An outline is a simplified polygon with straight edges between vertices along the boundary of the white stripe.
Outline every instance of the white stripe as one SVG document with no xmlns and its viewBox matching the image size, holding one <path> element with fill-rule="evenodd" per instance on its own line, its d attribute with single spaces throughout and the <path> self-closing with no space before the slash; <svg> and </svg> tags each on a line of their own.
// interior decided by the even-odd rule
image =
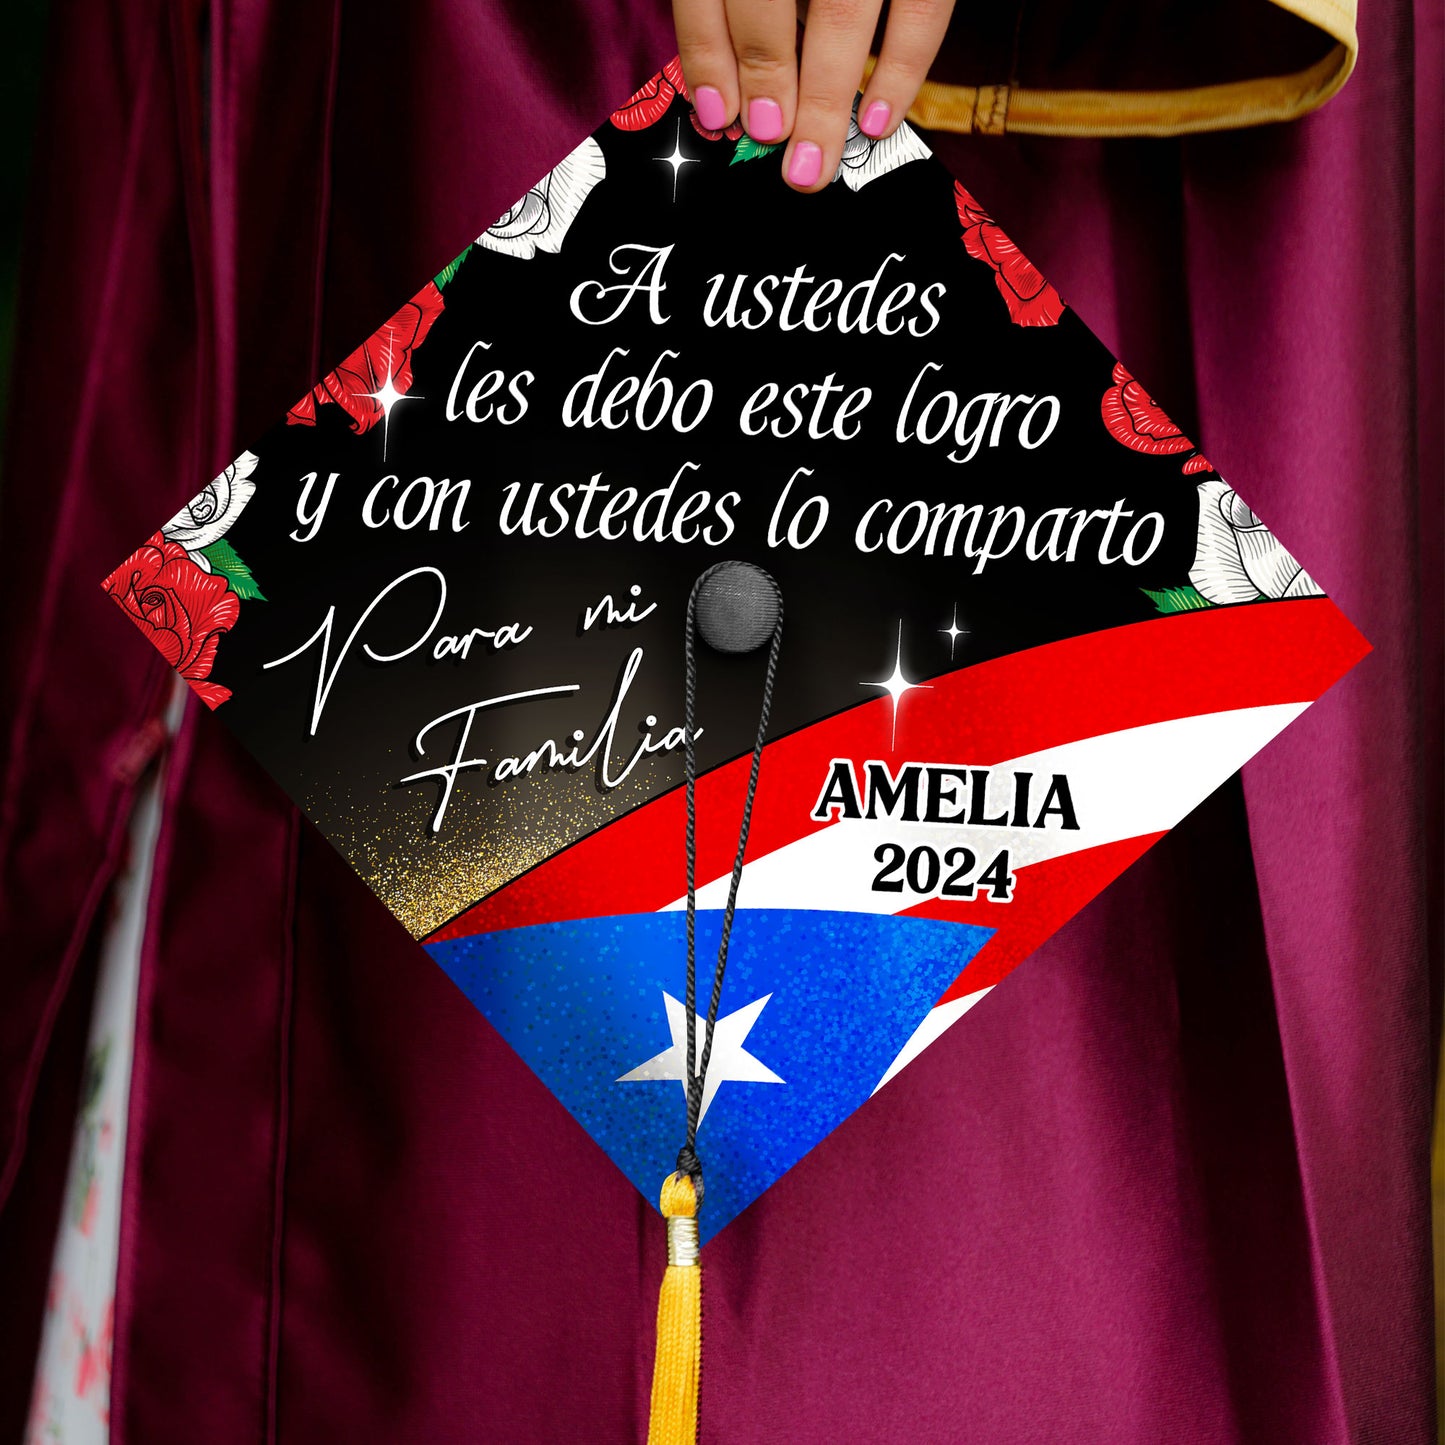
<svg viewBox="0 0 1445 1445">
<path fill-rule="evenodd" d="M 875 1093 L 891 1080 L 904 1066 L 912 1061 L 993 989 L 989 986 L 931 1009 L 884 1074 L 872 1092 Z"/>
<path fill-rule="evenodd" d="M 873 854 L 880 843 L 929 844 L 942 853 L 961 845 L 977 853 L 980 868 L 1007 846 L 1012 870 L 1093 847 L 1169 830 L 1309 705 L 1301 703 L 1263 706 L 1194 716 L 1094 736 L 999 763 L 994 772 L 1033 772 L 1034 806 L 1040 805 L 1050 774 L 1067 775 L 1079 825 L 1078 830 L 1061 830 L 1055 818 L 1044 829 L 909 823 L 888 819 L 836 822 L 746 864 L 738 906 L 753 909 L 801 909 L 891 914 L 918 904 L 919 894 L 874 892 L 871 884 L 880 867 Z M 730 878 L 724 874 L 698 889 L 698 908 L 719 909 L 725 905 Z M 664 911 L 684 908 L 685 896 L 670 903 Z M 1011 784 L 997 796 L 1011 798 Z M 967 759 L 928 760 L 965 764 Z M 819 791 L 826 780 L 820 768 Z"/>
</svg>

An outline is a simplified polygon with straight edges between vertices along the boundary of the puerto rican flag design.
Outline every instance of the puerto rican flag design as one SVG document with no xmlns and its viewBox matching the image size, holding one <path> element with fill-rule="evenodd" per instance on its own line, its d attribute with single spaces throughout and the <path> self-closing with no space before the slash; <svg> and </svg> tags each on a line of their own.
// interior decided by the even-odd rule
<svg viewBox="0 0 1445 1445">
<path fill-rule="evenodd" d="M 996 986 L 1025 957 L 1270 740 L 1369 650 L 1332 602 L 1322 597 L 1195 611 L 1069 639 L 936 676 L 896 697 L 880 694 L 766 745 L 698 1139 L 706 1180 L 705 1240 L 723 1227 Z M 567 848 L 472 907 L 425 941 L 431 954 L 650 1201 L 673 1163 L 684 1128 L 684 793 L 677 787 Z M 698 783 L 698 991 L 705 1010 L 749 765 L 743 756 L 703 776 Z M 868 763 L 893 792 L 893 808 L 868 797 Z M 915 806 L 898 805 L 900 783 L 917 764 Z M 942 800 L 930 822 L 922 797 L 933 786 Z M 1057 777 L 1066 778 L 1066 801 L 1046 794 Z"/>
</svg>

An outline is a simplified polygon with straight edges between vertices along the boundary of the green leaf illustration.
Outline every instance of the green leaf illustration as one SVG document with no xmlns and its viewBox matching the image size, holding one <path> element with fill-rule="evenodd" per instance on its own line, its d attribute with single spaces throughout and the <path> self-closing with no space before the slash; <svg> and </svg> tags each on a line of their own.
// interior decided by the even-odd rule
<svg viewBox="0 0 1445 1445">
<path fill-rule="evenodd" d="M 763 157 L 779 149 L 781 144 L 764 144 L 753 140 L 750 136 L 744 135 L 739 139 L 729 164 L 734 164 Z"/>
<path fill-rule="evenodd" d="M 267 600 L 255 581 L 249 568 L 225 539 L 221 538 L 200 549 L 200 553 L 209 560 L 213 572 L 224 577 L 231 588 L 241 600 Z"/>
<path fill-rule="evenodd" d="M 1209 608 L 1214 605 L 1191 585 L 1160 590 L 1140 588 L 1152 601 L 1162 615 Z"/>
<path fill-rule="evenodd" d="M 110 1054 L 111 1040 L 107 1036 L 91 1048 L 85 1060 L 79 1103 L 79 1112 L 86 1121 L 98 1102 Z"/>
<path fill-rule="evenodd" d="M 434 282 L 439 290 L 444 290 L 448 284 L 453 278 L 471 251 L 472 247 L 470 244 L 434 277 Z"/>
</svg>

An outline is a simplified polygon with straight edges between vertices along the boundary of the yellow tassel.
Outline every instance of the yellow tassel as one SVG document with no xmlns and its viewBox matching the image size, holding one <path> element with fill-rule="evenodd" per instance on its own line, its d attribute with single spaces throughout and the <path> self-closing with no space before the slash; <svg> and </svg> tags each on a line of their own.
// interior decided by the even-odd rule
<svg viewBox="0 0 1445 1445">
<path fill-rule="evenodd" d="M 701 1281 L 697 1221 L 697 1196 L 692 1179 L 687 1174 L 674 1173 L 665 1180 L 661 1194 L 661 1211 L 667 1223 L 668 1262 L 660 1292 L 657 1321 L 657 1341 L 647 1445 L 695 1445 L 697 1437 L 701 1342 Z"/>
</svg>

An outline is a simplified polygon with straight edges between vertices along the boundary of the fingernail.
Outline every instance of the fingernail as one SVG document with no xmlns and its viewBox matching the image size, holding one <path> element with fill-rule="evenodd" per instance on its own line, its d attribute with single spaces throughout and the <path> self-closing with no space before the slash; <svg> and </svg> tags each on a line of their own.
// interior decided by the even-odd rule
<svg viewBox="0 0 1445 1445">
<path fill-rule="evenodd" d="M 718 89 L 710 86 L 699 86 L 694 93 L 694 106 L 699 121 L 704 128 L 710 130 L 723 130 L 728 122 L 728 113 L 722 94 Z"/>
<path fill-rule="evenodd" d="M 746 128 L 749 135 L 755 141 L 769 143 L 779 140 L 783 134 L 783 117 L 781 108 L 776 101 L 765 98 L 757 98 L 750 101 Z"/>
<path fill-rule="evenodd" d="M 867 136 L 875 138 L 880 137 L 887 128 L 891 115 L 891 108 L 886 102 L 874 101 L 868 105 L 859 122 L 859 129 Z"/>
<path fill-rule="evenodd" d="M 787 178 L 791 184 L 801 187 L 810 187 L 818 181 L 821 172 L 822 156 L 821 147 L 815 143 L 804 141 L 794 145 Z"/>
</svg>

